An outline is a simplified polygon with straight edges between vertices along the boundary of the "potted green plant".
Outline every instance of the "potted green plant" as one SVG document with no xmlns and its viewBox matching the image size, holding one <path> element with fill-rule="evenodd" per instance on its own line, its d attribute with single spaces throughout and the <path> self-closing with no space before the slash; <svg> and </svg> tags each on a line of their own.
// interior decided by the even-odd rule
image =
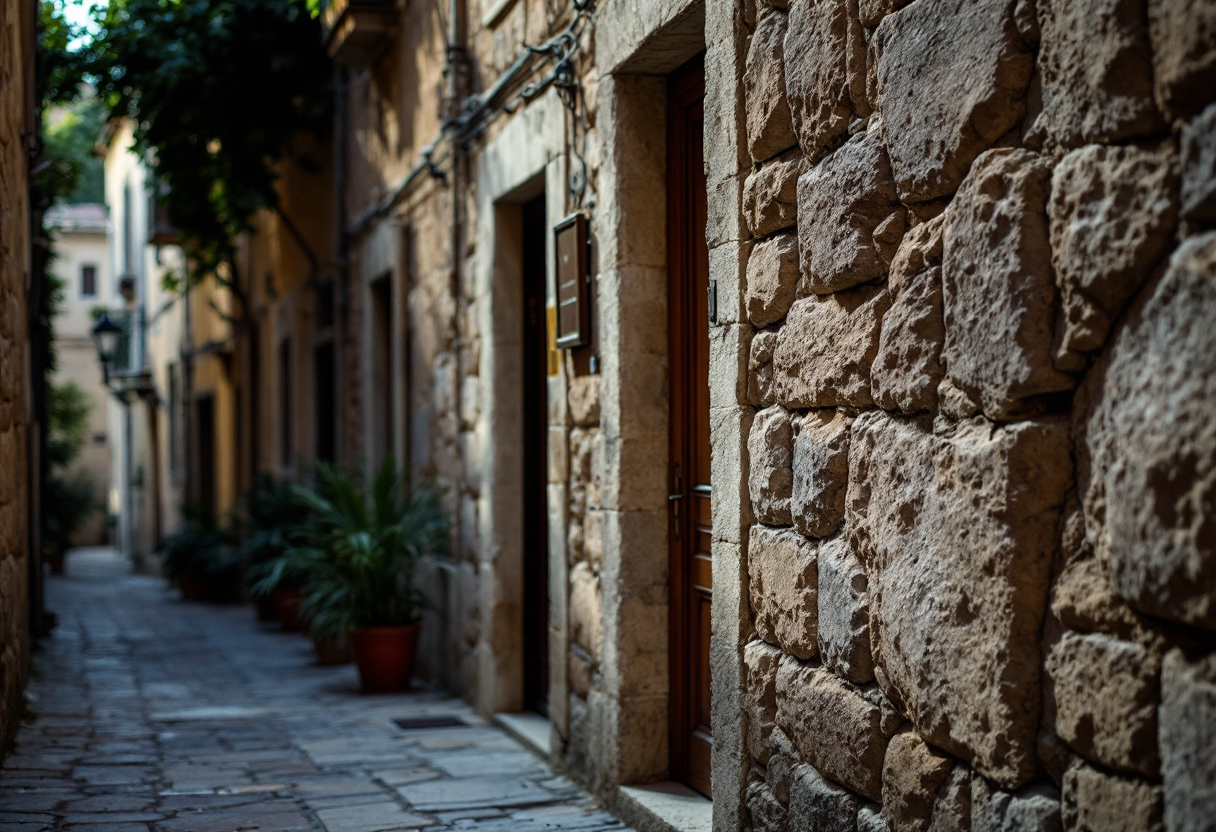
<svg viewBox="0 0 1216 832">
<path fill-rule="evenodd" d="M 180 531 L 161 539 L 157 547 L 166 576 L 179 583 L 184 599 L 206 601 L 232 601 L 239 597 L 242 566 L 232 533 L 209 514 L 195 509 L 184 510 L 185 519 Z"/>
<path fill-rule="evenodd" d="M 285 629 L 299 629 L 295 614 L 299 601 L 301 576 L 281 569 L 269 583 L 266 578 L 275 572 L 276 565 L 292 547 L 306 520 L 306 514 L 297 501 L 292 484 L 261 473 L 250 490 L 241 497 L 242 535 L 239 552 L 244 563 L 247 592 L 256 604 L 259 619 L 266 621 L 278 620 Z"/>
<path fill-rule="evenodd" d="M 326 463 L 318 463 L 314 488 L 297 488 L 298 500 L 310 513 L 309 542 L 292 550 L 292 558 L 305 574 L 300 613 L 315 637 L 335 640 L 349 635 L 364 692 L 380 692 L 407 689 L 412 676 L 421 616 L 430 603 L 414 582 L 418 563 L 425 557 L 446 557 L 449 542 L 448 527 L 438 493 L 428 482 L 411 487 L 390 455 L 369 482 Z"/>
</svg>

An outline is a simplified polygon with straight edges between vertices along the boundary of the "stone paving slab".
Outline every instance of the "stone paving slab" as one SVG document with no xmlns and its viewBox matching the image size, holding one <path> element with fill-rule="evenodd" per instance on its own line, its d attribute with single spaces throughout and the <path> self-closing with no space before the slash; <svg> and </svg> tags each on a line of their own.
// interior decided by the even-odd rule
<svg viewBox="0 0 1216 832">
<path fill-rule="evenodd" d="M 59 615 L 59 627 L 37 652 L 30 696 L 35 718 L 20 729 L 17 746 L 0 769 L 0 832 L 403 832 L 407 830 L 489 832 L 629 832 L 586 793 L 459 701 L 433 689 L 417 689 L 403 695 L 360 696 L 353 666 L 318 667 L 306 639 L 257 622 L 250 607 L 185 604 L 162 580 L 132 575 L 115 552 L 98 549 L 71 553 L 67 576 L 50 579 L 47 605 Z M 462 727 L 403 730 L 393 720 L 444 715 L 464 720 Z"/>
</svg>

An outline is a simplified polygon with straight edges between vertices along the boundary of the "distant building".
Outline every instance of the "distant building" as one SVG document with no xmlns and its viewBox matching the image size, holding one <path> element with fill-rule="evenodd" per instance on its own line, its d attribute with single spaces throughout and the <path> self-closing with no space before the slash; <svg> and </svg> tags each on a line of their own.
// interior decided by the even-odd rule
<svg viewBox="0 0 1216 832">
<path fill-rule="evenodd" d="M 107 243 L 108 214 L 102 204 L 71 204 L 53 207 L 46 213 L 46 226 L 53 232 L 54 256 L 50 269 L 63 283 L 63 298 L 54 325 L 58 367 L 52 383 L 73 382 L 90 396 L 93 405 L 89 419 L 89 437 L 80 455 L 72 467 L 72 472 L 83 471 L 94 484 L 97 510 L 75 537 L 73 543 L 80 546 L 104 544 L 108 540 L 107 512 L 110 477 L 110 452 L 109 439 L 112 403 L 104 385 L 92 334 L 96 310 L 114 304 L 119 296 L 113 282 Z"/>
<path fill-rule="evenodd" d="M 185 466 L 181 361 L 190 348 L 185 332 L 187 298 L 165 279 L 183 273 L 184 266 L 179 248 L 167 241 L 164 226 L 158 225 L 148 166 L 133 150 L 132 125 L 125 121 L 112 122 L 103 140 L 106 202 L 110 218 L 108 229 L 108 264 L 115 290 L 104 300 L 110 317 L 125 330 L 111 375 L 109 511 L 115 516 L 118 547 L 138 562 L 146 562 L 161 536 L 175 527 L 185 500 Z"/>
</svg>

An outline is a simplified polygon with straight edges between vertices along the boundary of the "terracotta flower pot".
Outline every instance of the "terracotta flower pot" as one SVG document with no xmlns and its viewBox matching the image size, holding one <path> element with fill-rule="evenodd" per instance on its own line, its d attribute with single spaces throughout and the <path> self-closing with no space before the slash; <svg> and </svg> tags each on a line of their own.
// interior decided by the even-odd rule
<svg viewBox="0 0 1216 832">
<path fill-rule="evenodd" d="M 363 691 L 368 693 L 400 691 L 408 688 L 413 672 L 420 625 L 395 627 L 364 628 L 351 631 L 351 639 Z"/>
<path fill-rule="evenodd" d="M 335 665 L 349 663 L 352 659 L 352 652 L 349 639 L 343 639 L 336 641 L 321 639 L 313 634 L 312 639 L 318 665 Z"/>
<path fill-rule="evenodd" d="M 284 631 L 289 632 L 300 632 L 302 628 L 298 612 L 302 594 L 300 590 L 274 590 L 271 595 L 278 618 Z"/>
<path fill-rule="evenodd" d="M 278 615 L 276 607 L 272 598 L 266 596 L 255 599 L 255 606 L 258 621 L 269 622 L 278 622 Z"/>
<path fill-rule="evenodd" d="M 205 601 L 209 600 L 211 593 L 210 583 L 206 579 L 188 575 L 181 575 L 178 580 L 183 599 L 190 601 Z"/>
</svg>

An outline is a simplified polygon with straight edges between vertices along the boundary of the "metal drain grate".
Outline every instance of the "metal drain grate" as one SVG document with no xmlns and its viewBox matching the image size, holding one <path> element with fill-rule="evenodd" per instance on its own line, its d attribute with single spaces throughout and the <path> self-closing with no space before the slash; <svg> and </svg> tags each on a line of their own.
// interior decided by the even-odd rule
<svg viewBox="0 0 1216 832">
<path fill-rule="evenodd" d="M 447 715 L 432 716 L 392 719 L 393 723 L 401 730 L 413 730 L 456 727 L 468 727 L 468 723 L 458 717 Z"/>
</svg>

